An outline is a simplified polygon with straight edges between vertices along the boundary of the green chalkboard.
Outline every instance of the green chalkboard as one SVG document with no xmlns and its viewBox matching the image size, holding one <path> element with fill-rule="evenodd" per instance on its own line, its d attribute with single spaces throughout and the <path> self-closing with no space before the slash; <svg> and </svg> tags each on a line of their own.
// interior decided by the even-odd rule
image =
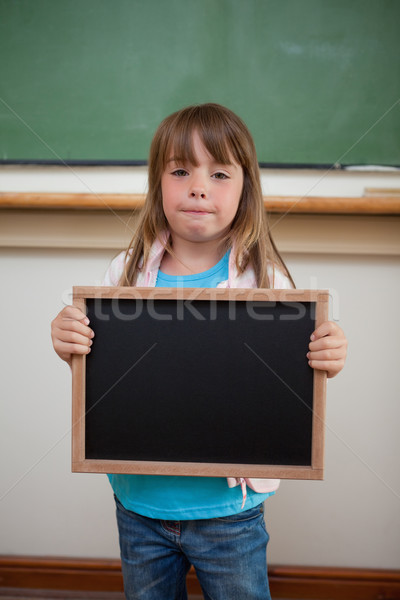
<svg viewBox="0 0 400 600">
<path fill-rule="evenodd" d="M 395 0 L 9 0 L 0 0 L 0 161 L 134 162 L 146 160 L 150 141 L 157 125 L 164 116 L 188 104 L 212 101 L 227 105 L 245 120 L 254 136 L 260 163 L 292 165 L 347 164 L 400 165 L 400 2 Z"/>
</svg>

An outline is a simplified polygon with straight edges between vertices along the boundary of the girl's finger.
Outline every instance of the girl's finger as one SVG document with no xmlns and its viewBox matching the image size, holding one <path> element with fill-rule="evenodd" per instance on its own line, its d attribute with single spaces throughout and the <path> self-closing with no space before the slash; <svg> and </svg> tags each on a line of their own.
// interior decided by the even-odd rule
<svg viewBox="0 0 400 600">
<path fill-rule="evenodd" d="M 92 345 L 92 340 L 89 336 L 83 335 L 77 332 L 68 330 L 56 330 L 54 333 L 54 337 L 61 342 L 65 343 L 69 343 L 88 346 Z"/>
<path fill-rule="evenodd" d="M 63 319 L 70 320 L 82 321 L 83 323 L 87 325 L 89 324 L 89 320 L 87 317 L 81 310 L 74 306 L 66 306 L 61 312 L 59 316 Z"/>
<path fill-rule="evenodd" d="M 339 348 L 331 348 L 333 349 L 328 349 L 316 351 L 310 351 L 307 353 L 307 357 L 309 360 L 326 361 L 331 361 L 343 359 L 343 351 Z"/>
<path fill-rule="evenodd" d="M 314 341 L 309 343 L 309 348 L 311 351 L 315 351 L 332 348 L 339 348 L 347 344 L 345 338 L 334 336 L 326 336 Z"/>
<path fill-rule="evenodd" d="M 83 345 L 71 343 L 59 342 L 54 345 L 54 347 L 57 353 L 62 354 L 87 354 L 91 352 L 91 347 L 87 345 Z"/>
<path fill-rule="evenodd" d="M 311 335 L 311 341 L 317 340 L 326 336 L 344 337 L 344 334 L 342 330 L 338 325 L 331 321 L 326 321 L 319 326 Z"/>
<path fill-rule="evenodd" d="M 327 378 L 331 378 L 341 371 L 344 365 L 344 360 L 342 359 L 340 360 L 332 361 L 328 361 L 310 360 L 309 365 L 314 369 L 325 371 L 327 372 Z"/>
<path fill-rule="evenodd" d="M 85 336 L 89 338 L 94 337 L 94 333 L 92 329 L 81 322 L 76 320 L 67 319 L 63 319 L 57 323 L 57 329 L 64 331 L 73 331 Z"/>
</svg>

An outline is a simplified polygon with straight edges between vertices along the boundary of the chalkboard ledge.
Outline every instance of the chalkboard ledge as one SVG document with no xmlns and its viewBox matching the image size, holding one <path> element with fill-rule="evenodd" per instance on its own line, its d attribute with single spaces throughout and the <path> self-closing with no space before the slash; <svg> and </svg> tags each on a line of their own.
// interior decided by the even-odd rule
<svg viewBox="0 0 400 600">
<path fill-rule="evenodd" d="M 286 213 L 299 214 L 344 214 L 377 215 L 400 215 L 400 194 L 398 190 L 390 190 L 388 194 L 383 191 L 357 197 L 288 196 L 264 196 L 265 207 L 268 212 L 280 214 Z M 17 192 L 2 192 L 0 196 L 0 209 L 37 209 L 98 210 L 132 210 L 143 207 L 145 196 L 141 194 L 101 194 L 67 193 Z"/>
</svg>

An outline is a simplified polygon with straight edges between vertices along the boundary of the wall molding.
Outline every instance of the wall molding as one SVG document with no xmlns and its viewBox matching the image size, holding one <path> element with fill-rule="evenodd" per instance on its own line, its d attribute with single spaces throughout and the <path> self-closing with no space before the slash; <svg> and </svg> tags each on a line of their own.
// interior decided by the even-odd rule
<svg viewBox="0 0 400 600">
<path fill-rule="evenodd" d="M 5 209 L 0 212 L 0 248 L 70 249 L 89 250 L 110 250 L 115 253 L 127 247 L 133 235 L 136 216 L 132 211 L 98 210 L 41 210 Z M 322 255 L 344 255 L 400 256 L 400 216 L 290 214 L 272 214 L 270 218 L 272 234 L 281 253 L 304 253 Z"/>
<path fill-rule="evenodd" d="M 117 598 L 123 589 L 120 561 L 116 559 L 93 559 L 52 557 L 0 556 L 0 597 L 14 590 L 41 590 L 41 597 L 49 596 L 49 591 L 64 591 L 63 598 L 73 598 L 77 591 L 91 594 L 98 592 L 97 598 Z M 321 567 L 271 566 L 269 570 L 271 593 L 274 598 L 290 598 L 300 600 L 308 600 L 312 598 L 322 600 L 400 600 L 400 570 Z M 193 598 L 202 593 L 194 571 L 192 568 L 187 578 L 189 595 Z M 61 597 L 56 592 L 53 597 Z"/>
</svg>

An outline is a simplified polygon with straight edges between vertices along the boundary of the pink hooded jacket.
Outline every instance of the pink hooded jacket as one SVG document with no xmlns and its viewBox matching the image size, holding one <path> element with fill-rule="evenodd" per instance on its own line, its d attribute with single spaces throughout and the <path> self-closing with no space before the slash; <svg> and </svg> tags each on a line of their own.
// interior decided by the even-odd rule
<svg viewBox="0 0 400 600">
<path fill-rule="evenodd" d="M 156 240 L 151 248 L 148 263 L 145 269 L 139 272 L 136 283 L 137 287 L 155 287 L 159 268 L 165 251 L 165 245 L 170 234 L 166 232 Z M 257 284 L 255 274 L 252 268 L 248 266 L 242 275 L 238 273 L 235 262 L 235 253 L 233 250 L 230 255 L 229 264 L 229 273 L 228 280 L 222 282 L 216 287 L 221 288 L 256 288 Z M 280 480 L 274 479 L 240 478 L 228 477 L 227 480 L 229 487 L 234 487 L 241 484 L 243 499 L 243 507 L 246 499 L 246 484 L 257 493 L 270 493 L 276 491 L 279 486 Z M 126 254 L 124 250 L 113 260 L 105 275 L 103 286 L 117 286 L 124 269 Z M 273 289 L 288 289 L 292 288 L 292 284 L 286 275 L 271 263 L 268 272 Z"/>
</svg>

